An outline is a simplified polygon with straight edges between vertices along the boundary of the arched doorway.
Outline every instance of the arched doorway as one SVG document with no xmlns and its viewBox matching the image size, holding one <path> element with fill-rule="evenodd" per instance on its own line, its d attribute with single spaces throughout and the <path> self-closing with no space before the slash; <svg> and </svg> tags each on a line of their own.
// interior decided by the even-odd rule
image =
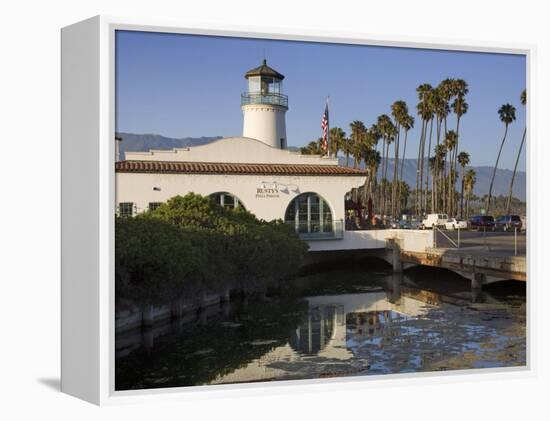
<svg viewBox="0 0 550 421">
<path fill-rule="evenodd" d="M 328 202 L 316 193 L 311 192 L 301 194 L 292 200 L 288 206 L 285 213 L 285 222 L 293 226 L 298 234 L 306 236 L 310 235 L 331 236 L 334 230 L 332 213 Z"/>
<path fill-rule="evenodd" d="M 234 195 L 230 193 L 226 192 L 218 192 L 210 194 L 210 197 L 214 199 L 216 203 L 223 207 L 233 209 L 239 207 L 245 208 L 241 201 Z"/>
</svg>

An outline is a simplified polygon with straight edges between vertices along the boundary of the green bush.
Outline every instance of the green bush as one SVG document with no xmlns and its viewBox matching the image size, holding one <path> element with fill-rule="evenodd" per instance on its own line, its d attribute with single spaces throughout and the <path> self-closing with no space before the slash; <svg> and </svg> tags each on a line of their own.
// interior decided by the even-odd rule
<svg viewBox="0 0 550 421">
<path fill-rule="evenodd" d="M 162 220 L 139 218 L 117 218 L 115 228 L 115 279 L 117 299 L 127 298 L 138 304 L 159 304 L 168 302 L 188 288 L 197 283 L 200 270 L 206 263 L 204 258 L 186 233 L 177 227 Z"/>
<path fill-rule="evenodd" d="M 235 288 L 250 292 L 263 291 L 271 284 L 287 278 L 298 270 L 307 251 L 307 244 L 300 240 L 290 228 L 281 221 L 268 222 L 256 219 L 254 215 L 242 208 L 232 209 L 223 208 L 209 198 L 191 193 L 184 197 L 176 196 L 152 211 L 134 217 L 117 220 L 116 232 L 117 270 L 117 294 L 141 302 L 146 299 L 157 302 L 167 302 L 185 295 L 189 296 L 204 290 L 221 293 Z"/>
</svg>

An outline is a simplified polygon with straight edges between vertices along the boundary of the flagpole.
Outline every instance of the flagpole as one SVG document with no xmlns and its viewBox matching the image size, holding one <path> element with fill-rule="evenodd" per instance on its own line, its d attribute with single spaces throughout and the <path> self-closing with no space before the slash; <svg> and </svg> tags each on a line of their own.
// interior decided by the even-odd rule
<svg viewBox="0 0 550 421">
<path fill-rule="evenodd" d="M 330 157 L 330 108 L 329 104 L 330 100 L 330 95 L 328 95 L 326 101 L 327 111 L 327 156 Z"/>
</svg>

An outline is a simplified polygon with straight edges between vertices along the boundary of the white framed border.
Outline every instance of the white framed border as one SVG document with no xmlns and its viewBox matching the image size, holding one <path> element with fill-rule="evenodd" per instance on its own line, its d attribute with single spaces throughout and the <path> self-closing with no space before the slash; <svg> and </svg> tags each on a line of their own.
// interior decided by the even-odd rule
<svg viewBox="0 0 550 421">
<path fill-rule="evenodd" d="M 534 64 L 536 50 L 534 45 L 469 41 L 465 43 L 456 40 L 394 37 L 369 34 L 302 30 L 294 28 L 262 28 L 250 26 L 200 24 L 163 20 L 97 16 L 62 29 L 62 102 L 68 106 L 62 109 L 62 376 L 62 391 L 99 405 L 223 397 L 235 397 L 317 391 L 321 392 L 349 389 L 458 382 L 533 377 L 536 373 L 534 310 L 536 285 L 531 251 L 535 241 L 535 231 L 527 233 L 527 366 L 517 367 L 430 372 L 269 382 L 120 391 L 114 391 L 115 337 L 114 287 L 114 214 L 115 193 L 114 182 L 115 90 L 115 31 L 120 30 L 283 40 L 413 48 L 526 55 L 526 77 L 529 100 L 526 110 L 527 138 L 527 215 L 531 224 L 536 221 L 535 180 L 530 176 L 536 172 L 536 145 L 532 135 L 535 122 L 531 104 L 536 103 Z M 97 91 L 78 90 L 71 95 L 71 85 L 65 85 L 65 78 L 81 69 L 71 68 L 71 56 L 83 45 L 75 38 L 82 30 L 92 45 L 97 42 L 97 48 L 82 54 L 97 71 Z M 78 198 L 70 197 L 64 183 L 69 176 L 76 185 L 96 186 L 95 209 L 82 222 L 78 235 L 74 232 L 74 226 L 66 221 Z M 97 266 L 97 274 L 79 282 L 93 295 L 78 293 L 73 285 L 82 261 L 71 261 L 72 247 L 83 242 L 76 237 L 93 239 L 87 248 L 96 248 L 97 260 L 90 256 L 80 256 L 84 261 Z M 89 171 L 64 165 L 66 161 L 78 157 L 80 147 L 92 148 L 98 158 Z M 93 112 L 87 121 L 91 132 L 80 141 L 97 142 L 91 145 L 78 144 L 70 146 L 71 136 L 82 123 L 78 117 L 86 110 Z M 65 49 L 63 41 L 71 38 L 75 44 Z M 79 111 L 70 111 L 77 104 Z M 94 77 L 93 72 L 86 77 Z"/>
</svg>

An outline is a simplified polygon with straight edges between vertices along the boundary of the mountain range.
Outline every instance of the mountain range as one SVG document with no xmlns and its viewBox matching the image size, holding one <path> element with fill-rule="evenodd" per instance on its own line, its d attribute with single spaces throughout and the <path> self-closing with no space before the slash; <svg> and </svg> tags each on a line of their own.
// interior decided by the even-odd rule
<svg viewBox="0 0 550 421">
<path fill-rule="evenodd" d="M 487 166 L 466 166 L 465 171 L 472 169 L 476 172 L 476 182 L 474 186 L 474 194 L 478 196 L 482 196 L 488 193 L 493 170 L 493 167 Z M 508 195 L 511 178 L 513 174 L 512 170 L 497 168 L 493 188 L 493 196 Z M 411 188 L 415 188 L 416 184 L 417 159 L 405 159 L 403 166 L 403 179 Z M 517 170 L 513 188 L 513 196 L 524 202 L 526 199 L 526 173 L 522 171 Z M 393 180 L 394 163 L 394 159 L 389 158 L 388 162 L 387 179 Z M 456 184 L 457 191 L 460 191 L 460 186 L 462 170 L 460 166 L 458 167 L 459 177 Z M 339 163 L 343 166 L 347 165 L 345 157 L 339 157 Z M 424 184 L 426 179 L 426 166 L 428 161 L 426 159 L 424 163 Z M 383 177 L 381 164 L 378 171 L 379 180 Z M 353 160 L 350 156 L 350 165 L 353 165 Z M 364 169 L 364 164 L 359 166 Z M 429 182 L 431 187 L 431 177 Z"/>
<path fill-rule="evenodd" d="M 117 133 L 123 140 L 120 145 L 121 159 L 124 159 L 126 151 L 147 151 L 151 149 L 169 149 L 204 145 L 221 138 L 221 136 L 203 137 L 193 138 L 195 137 L 171 138 L 153 134 L 142 134 L 122 133 Z M 467 166 L 465 170 L 472 169 L 476 172 L 476 183 L 474 187 L 474 193 L 479 196 L 487 194 L 492 174 L 493 167 L 487 166 Z M 493 194 L 496 196 L 508 194 L 509 185 L 512 175 L 512 170 L 497 168 L 493 190 Z M 409 186 L 414 187 L 416 184 L 417 159 L 405 159 L 403 167 L 403 179 Z M 526 201 L 526 173 L 523 171 L 517 171 L 514 183 L 513 196 L 523 201 Z M 388 169 L 387 174 L 389 179 L 393 179 L 394 160 L 390 158 L 388 161 Z M 344 166 L 346 163 L 345 157 L 339 157 L 340 165 Z M 382 169 L 380 165 L 378 177 L 382 177 Z M 296 151 L 300 149 L 291 147 L 289 149 Z M 353 165 L 353 160 L 350 156 L 350 165 Z M 457 189 L 461 188 L 457 182 Z"/>
</svg>

